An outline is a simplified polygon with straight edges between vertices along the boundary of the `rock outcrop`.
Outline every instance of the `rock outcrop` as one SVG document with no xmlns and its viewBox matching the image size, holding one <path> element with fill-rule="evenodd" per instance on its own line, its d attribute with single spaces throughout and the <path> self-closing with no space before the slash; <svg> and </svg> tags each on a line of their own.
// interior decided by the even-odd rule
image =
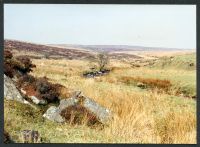
<svg viewBox="0 0 200 147">
<path fill-rule="evenodd" d="M 97 122 L 103 124 L 109 124 L 107 123 L 111 120 L 112 116 L 111 112 L 107 109 L 101 106 L 93 100 L 81 94 L 81 92 L 76 92 L 74 96 L 70 98 L 61 100 L 60 103 L 60 105 L 58 107 L 52 106 L 49 108 L 43 116 L 44 117 L 52 121 L 58 122 L 73 121 L 74 121 L 74 123 L 78 123 L 82 121 L 83 118 L 84 120 L 86 116 L 90 125 L 91 123 L 93 124 Z"/>
<path fill-rule="evenodd" d="M 14 100 L 24 103 L 25 101 L 24 99 L 17 88 L 16 87 L 12 80 L 13 79 L 11 79 L 4 74 L 4 98 L 5 98 L 9 100 Z"/>
</svg>

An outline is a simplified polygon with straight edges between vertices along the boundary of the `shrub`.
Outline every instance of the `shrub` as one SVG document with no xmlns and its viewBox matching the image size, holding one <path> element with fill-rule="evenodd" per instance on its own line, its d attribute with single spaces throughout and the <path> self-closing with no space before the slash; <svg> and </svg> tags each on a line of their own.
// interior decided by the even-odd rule
<svg viewBox="0 0 200 147">
<path fill-rule="evenodd" d="M 58 100 L 59 94 L 59 88 L 63 85 L 57 84 L 53 84 L 49 82 L 48 81 L 46 77 L 41 78 L 37 79 L 35 86 L 36 86 L 36 90 L 39 94 L 38 97 L 45 99 L 49 102 L 55 101 Z"/>
<path fill-rule="evenodd" d="M 18 70 L 19 70 L 23 73 L 26 74 L 24 73 L 28 73 L 32 71 L 32 67 L 33 68 L 37 67 L 33 64 L 32 64 L 31 60 L 27 57 L 23 56 L 20 56 L 16 58 L 19 62 L 20 60 L 20 64 L 21 62 L 23 66 L 17 66 Z"/>
<path fill-rule="evenodd" d="M 98 123 L 98 121 L 95 115 L 87 110 L 86 108 L 80 105 L 76 105 L 74 106 L 70 106 L 63 110 L 62 109 L 61 116 L 63 116 L 64 117 L 66 121 L 68 121 L 72 124 L 84 124 L 86 121 L 86 123 L 88 126 L 93 125 L 97 123 Z"/>
<path fill-rule="evenodd" d="M 26 85 L 33 85 L 35 87 L 36 78 L 31 75 L 27 75 L 29 74 L 25 75 L 24 75 L 20 77 L 19 78 L 17 82 L 17 86 L 21 88 L 22 88 L 23 84 L 24 86 L 26 82 Z"/>
<path fill-rule="evenodd" d="M 22 75 L 26 74 L 32 71 L 32 68 L 36 67 L 30 60 L 30 59 L 24 56 L 19 56 L 21 57 L 14 58 L 11 52 L 7 50 L 4 50 L 4 74 L 5 74 L 11 78 L 12 78 L 16 75 L 18 77 Z"/>
<path fill-rule="evenodd" d="M 65 86 L 63 86 L 59 84 L 54 84 L 50 83 L 46 77 L 40 78 L 36 78 L 31 75 L 24 75 L 20 77 L 17 82 L 17 86 L 20 88 L 22 88 L 28 93 L 26 94 L 30 96 L 32 95 L 37 97 L 40 98 L 47 100 L 48 102 L 52 102 L 58 100 L 58 98 L 60 94 L 60 88 Z"/>
<path fill-rule="evenodd" d="M 14 71 L 12 65 L 4 62 L 3 69 L 4 67 L 4 74 L 11 78 L 13 78 L 13 75 Z"/>
<path fill-rule="evenodd" d="M 49 83 L 46 78 L 45 76 L 44 78 L 40 78 L 36 83 L 37 91 L 41 93 L 42 94 L 44 94 L 49 91 L 51 87 Z"/>
</svg>

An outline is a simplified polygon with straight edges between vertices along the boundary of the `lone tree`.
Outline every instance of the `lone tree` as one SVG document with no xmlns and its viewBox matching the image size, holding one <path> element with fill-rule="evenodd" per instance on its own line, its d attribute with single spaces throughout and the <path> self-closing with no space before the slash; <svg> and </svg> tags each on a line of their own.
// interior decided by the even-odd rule
<svg viewBox="0 0 200 147">
<path fill-rule="evenodd" d="M 99 53 L 97 56 L 97 63 L 99 68 L 99 72 L 100 71 L 106 70 L 105 69 L 109 62 L 109 58 L 107 53 Z"/>
<path fill-rule="evenodd" d="M 109 58 L 107 53 L 103 52 L 100 53 L 95 56 L 97 57 L 90 57 L 89 60 L 90 60 L 89 65 L 91 70 L 94 71 L 101 71 L 105 70 L 107 65 L 108 65 L 109 61 Z"/>
</svg>

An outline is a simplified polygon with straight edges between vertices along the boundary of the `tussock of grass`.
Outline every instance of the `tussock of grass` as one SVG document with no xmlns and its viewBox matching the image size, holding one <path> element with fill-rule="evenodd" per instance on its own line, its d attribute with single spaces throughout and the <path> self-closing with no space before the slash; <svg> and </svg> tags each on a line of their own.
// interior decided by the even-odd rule
<svg viewBox="0 0 200 147">
<path fill-rule="evenodd" d="M 169 112 L 164 116 L 160 116 L 160 118 L 156 118 L 155 120 L 155 124 L 156 132 L 160 138 L 160 142 L 163 143 L 171 143 L 176 144 L 174 143 L 179 143 L 179 140 L 184 140 L 184 143 L 191 142 L 197 138 L 194 138 L 194 129 L 196 126 L 196 120 L 191 112 L 174 112 L 172 111 L 173 112 Z M 182 114 L 184 113 L 184 115 Z"/>
</svg>

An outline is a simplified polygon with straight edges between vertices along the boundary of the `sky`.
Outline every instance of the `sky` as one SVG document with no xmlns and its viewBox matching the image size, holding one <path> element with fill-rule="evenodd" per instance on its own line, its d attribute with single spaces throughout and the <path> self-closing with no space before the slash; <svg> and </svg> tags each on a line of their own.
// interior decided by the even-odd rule
<svg viewBox="0 0 200 147">
<path fill-rule="evenodd" d="M 196 48 L 196 5 L 110 5 L 74 4 L 4 4 L 4 38 L 31 42 L 43 44 L 71 44 L 94 45 L 130 45 L 154 47 L 185 48 L 188 49 L 192 49 Z"/>
</svg>

